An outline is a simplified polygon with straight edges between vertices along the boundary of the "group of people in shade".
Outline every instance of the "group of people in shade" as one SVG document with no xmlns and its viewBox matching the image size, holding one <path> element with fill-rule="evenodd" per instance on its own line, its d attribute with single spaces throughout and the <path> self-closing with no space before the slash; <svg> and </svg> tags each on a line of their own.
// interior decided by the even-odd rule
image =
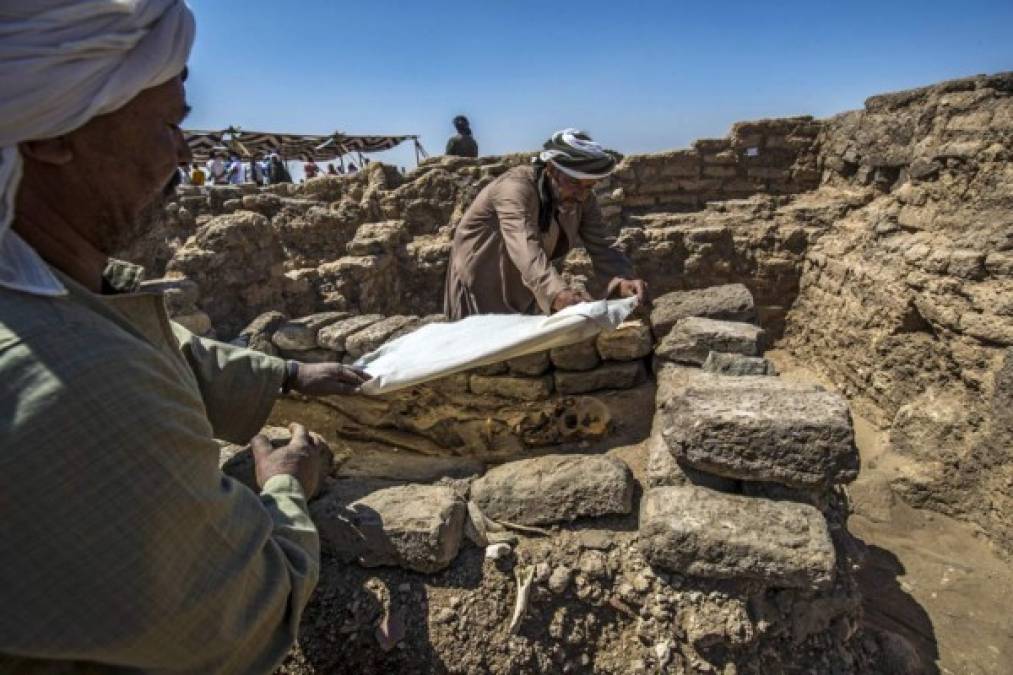
<svg viewBox="0 0 1013 675">
<path fill-rule="evenodd" d="M 262 159 L 258 157 L 243 159 L 233 155 L 226 157 L 224 153 L 214 151 L 206 163 L 192 162 L 181 163 L 178 170 L 180 175 L 180 184 L 200 186 L 209 185 L 223 185 L 249 183 L 264 185 L 294 182 L 285 162 L 275 152 Z M 306 180 L 322 175 L 342 175 L 356 173 L 358 169 L 354 162 L 349 162 L 347 166 L 342 163 L 337 167 L 332 163 L 328 163 L 326 170 L 322 172 L 318 165 L 311 159 L 302 164 Z"/>
<path fill-rule="evenodd" d="M 260 432 L 278 395 L 326 396 L 357 393 L 371 375 L 355 365 L 297 362 L 199 336 L 169 319 L 164 297 L 141 286 L 142 268 L 112 256 L 146 235 L 143 214 L 194 160 L 180 128 L 186 115 L 186 65 L 195 35 L 195 19 L 185 0 L 51 0 L 5 4 L 0 16 L 0 67 L 12 76 L 0 78 L 0 382 L 0 410 L 7 411 L 0 454 L 0 541 L 4 545 L 0 590 L 0 673 L 272 673 L 290 650 L 321 570 L 320 539 L 307 505 L 321 487 L 328 447 L 322 437 L 292 423 L 290 442 L 276 445 Z M 550 313 L 591 298 L 560 275 L 556 264 L 575 246 L 584 246 L 605 283 L 602 297 L 645 296 L 646 290 L 605 226 L 592 188 L 615 168 L 616 158 L 582 131 L 567 128 L 552 135 L 532 161 L 504 172 L 482 190 L 454 228 L 445 289 L 446 314 L 453 320 L 480 313 Z M 279 156 L 265 163 L 214 158 L 205 167 L 211 181 L 255 179 L 289 181 Z M 249 445 L 257 484 L 252 490 L 219 471 L 220 440 Z M 448 150 L 478 155 L 466 119 Z"/>
</svg>

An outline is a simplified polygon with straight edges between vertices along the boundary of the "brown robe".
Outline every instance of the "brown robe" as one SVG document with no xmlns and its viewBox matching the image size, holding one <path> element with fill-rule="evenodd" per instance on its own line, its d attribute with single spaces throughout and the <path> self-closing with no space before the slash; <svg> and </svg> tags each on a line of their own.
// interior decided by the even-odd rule
<svg viewBox="0 0 1013 675">
<path fill-rule="evenodd" d="M 533 166 L 522 166 L 511 169 L 482 190 L 455 228 L 445 291 L 444 311 L 452 321 L 474 314 L 505 313 L 550 313 L 553 298 L 567 286 L 550 261 L 561 259 L 570 249 L 582 244 L 589 253 L 597 273 L 604 278 L 632 278 L 632 267 L 628 259 L 614 247 L 614 239 L 607 234 L 596 199 L 593 194 L 573 212 L 555 214 L 548 232 L 543 233 L 539 226 L 540 194 L 537 169 Z"/>
</svg>

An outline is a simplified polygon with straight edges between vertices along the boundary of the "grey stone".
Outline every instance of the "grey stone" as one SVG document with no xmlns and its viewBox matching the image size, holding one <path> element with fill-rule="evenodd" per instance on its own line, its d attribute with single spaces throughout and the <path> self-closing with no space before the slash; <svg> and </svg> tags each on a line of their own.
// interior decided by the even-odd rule
<svg viewBox="0 0 1013 675">
<path fill-rule="evenodd" d="M 659 375 L 660 426 L 663 438 L 675 457 L 683 463 L 704 472 L 744 480 L 777 482 L 794 487 L 808 488 L 852 481 L 857 477 L 859 462 L 847 400 L 838 394 L 825 391 L 821 387 L 764 376 L 725 377 L 702 373 L 698 376 L 683 377 L 680 369 L 663 369 Z"/>
<path fill-rule="evenodd" d="M 593 370 L 581 372 L 557 370 L 554 374 L 556 388 L 559 393 L 565 395 L 579 394 L 604 389 L 629 389 L 643 382 L 647 374 L 642 361 L 629 361 L 627 362 L 608 362 Z"/>
<path fill-rule="evenodd" d="M 562 594 L 567 590 L 572 578 L 572 571 L 569 567 L 563 566 L 557 566 L 552 571 L 547 584 L 550 590 L 557 594 Z"/>
<path fill-rule="evenodd" d="M 701 367 L 706 372 L 718 374 L 735 376 L 752 375 L 766 375 L 773 376 L 778 375 L 775 366 L 768 359 L 760 357 L 752 357 L 728 353 L 711 351 Z"/>
<path fill-rule="evenodd" d="M 595 344 L 594 338 L 563 347 L 553 348 L 550 352 L 550 359 L 557 368 L 572 371 L 585 371 L 595 368 L 601 362 Z"/>
<path fill-rule="evenodd" d="M 509 370 L 506 362 L 501 361 L 483 366 L 480 366 L 471 371 L 475 374 L 486 376 L 493 376 L 507 374 Z"/>
<path fill-rule="evenodd" d="M 604 331 L 599 334 L 596 340 L 596 346 L 602 360 L 628 361 L 642 358 L 650 354 L 653 347 L 653 340 L 650 328 L 640 320 L 623 322 L 615 331 Z"/>
<path fill-rule="evenodd" d="M 680 463 L 672 453 L 661 433 L 663 414 L 655 415 L 651 433 L 646 442 L 647 458 L 645 470 L 645 483 L 648 488 L 669 486 L 696 485 L 724 492 L 737 492 L 739 481 L 707 473 Z"/>
<path fill-rule="evenodd" d="M 511 373 L 519 375 L 536 376 L 544 374 L 551 366 L 548 351 L 542 351 L 511 359 L 506 362 Z"/>
<path fill-rule="evenodd" d="M 486 376 L 474 374 L 470 378 L 469 384 L 472 393 L 479 395 L 489 395 L 512 399 L 527 401 L 534 401 L 546 399 L 550 396 L 553 390 L 553 381 L 551 376 L 533 377 L 503 376 Z"/>
<path fill-rule="evenodd" d="M 730 495 L 695 486 L 653 488 L 644 495 L 640 511 L 639 546 L 646 560 L 653 565 L 677 573 L 706 578 L 759 580 L 771 586 L 819 590 L 829 587 L 834 581 L 836 556 L 826 521 L 818 510 L 809 505 Z"/>
<path fill-rule="evenodd" d="M 345 319 L 349 316 L 347 312 L 322 312 L 292 320 L 277 328 L 272 337 L 272 341 L 279 349 L 291 351 L 298 351 L 314 349 L 318 346 L 317 341 L 318 332 L 323 328 Z"/>
<path fill-rule="evenodd" d="M 436 572 L 448 566 L 458 553 L 462 537 L 466 512 L 465 502 L 448 486 L 400 485 L 379 481 L 353 479 L 337 481 L 330 491 L 311 505 L 311 514 L 320 531 L 321 539 L 344 561 L 355 561 L 366 567 L 393 565 L 424 573 Z"/>
<path fill-rule="evenodd" d="M 383 315 L 371 314 L 350 317 L 321 329 L 317 335 L 317 345 L 321 348 L 341 352 L 346 352 L 346 340 L 355 333 L 383 319 Z"/>
<path fill-rule="evenodd" d="M 350 356 L 358 358 L 372 352 L 383 344 L 396 332 L 417 321 L 415 317 L 395 315 L 381 320 L 366 327 L 356 332 L 347 338 L 345 344 L 345 350 Z"/>
<path fill-rule="evenodd" d="M 761 346 L 765 331 L 751 324 L 716 320 L 697 317 L 689 317 L 679 321 L 676 325 L 662 340 L 655 350 L 658 358 L 679 363 L 702 365 L 711 351 L 727 352 L 749 356 L 758 356 L 761 350 Z"/>
<path fill-rule="evenodd" d="M 269 311 L 258 316 L 239 332 L 239 336 L 267 335 L 268 340 L 278 328 L 289 320 L 284 313 L 276 311 Z"/>
<path fill-rule="evenodd" d="M 679 320 L 692 316 L 739 322 L 751 322 L 756 320 L 756 312 L 751 292 L 742 284 L 727 284 L 700 289 L 667 293 L 653 300 L 650 322 L 656 339 L 661 340 Z"/>
<path fill-rule="evenodd" d="M 471 497 L 489 518 L 531 525 L 547 524 L 610 514 L 626 514 L 632 510 L 633 477 L 628 467 L 617 459 L 600 455 L 550 455 L 507 463 L 492 469 L 472 484 Z"/>
</svg>

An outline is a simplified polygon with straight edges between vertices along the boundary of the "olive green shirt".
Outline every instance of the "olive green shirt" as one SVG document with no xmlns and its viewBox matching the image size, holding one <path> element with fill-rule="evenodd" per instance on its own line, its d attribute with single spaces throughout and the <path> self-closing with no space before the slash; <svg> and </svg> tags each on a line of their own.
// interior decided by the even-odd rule
<svg viewBox="0 0 1013 675">
<path fill-rule="evenodd" d="M 269 412 L 284 375 L 284 361 L 194 336 L 167 319 L 161 295 L 140 293 L 99 296 L 61 276 L 70 293 L 63 297 L 43 297 L 0 288 L 0 655 L 0 673 L 269 673 L 284 657 L 295 638 L 300 615 L 317 581 L 320 545 L 298 481 L 286 475 L 270 478 L 260 496 L 219 472 L 217 438 L 244 443 L 258 431 Z"/>
</svg>

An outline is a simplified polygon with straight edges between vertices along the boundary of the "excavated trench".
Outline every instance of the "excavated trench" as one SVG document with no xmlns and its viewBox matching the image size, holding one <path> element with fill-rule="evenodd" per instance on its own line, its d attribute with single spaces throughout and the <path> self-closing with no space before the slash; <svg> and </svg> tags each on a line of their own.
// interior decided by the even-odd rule
<svg viewBox="0 0 1013 675">
<path fill-rule="evenodd" d="M 322 582 L 303 619 L 299 644 L 282 673 L 395 672 L 757 672 L 1002 672 L 1013 656 L 1010 596 L 1013 417 L 1013 75 L 999 73 L 871 98 L 864 109 L 821 121 L 806 117 L 735 124 L 728 138 L 700 140 L 689 150 L 628 157 L 598 193 L 604 219 L 653 291 L 656 304 L 614 334 L 378 398 L 280 399 L 270 424 L 300 421 L 327 437 L 336 456 L 328 489 L 312 506 L 325 545 Z M 528 155 L 428 161 L 406 177 L 376 162 L 358 176 L 319 178 L 300 186 L 189 188 L 159 214 L 149 237 L 123 255 L 159 271 L 171 313 L 192 330 L 291 359 L 349 361 L 438 317 L 451 227 L 480 189 Z M 593 267 L 580 248 L 560 264 L 568 283 L 596 290 Z M 241 447 L 223 449 L 224 470 L 252 485 L 251 463 Z"/>
</svg>

